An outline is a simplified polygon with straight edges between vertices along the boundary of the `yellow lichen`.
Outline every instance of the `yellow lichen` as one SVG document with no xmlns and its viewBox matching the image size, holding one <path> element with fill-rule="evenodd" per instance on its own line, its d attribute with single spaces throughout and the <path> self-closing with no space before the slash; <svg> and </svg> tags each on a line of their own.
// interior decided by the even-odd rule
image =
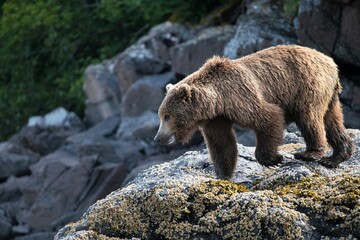
<svg viewBox="0 0 360 240">
<path fill-rule="evenodd" d="M 345 176 L 329 177 L 313 176 L 301 179 L 296 183 L 277 187 L 273 190 L 259 190 L 252 192 L 245 187 L 228 181 L 207 179 L 193 181 L 171 180 L 159 183 L 150 188 L 145 188 L 140 191 L 123 189 L 115 192 L 109 197 L 96 203 L 83 219 L 87 219 L 68 226 L 72 230 L 81 228 L 95 233 L 100 236 L 124 238 L 137 237 L 141 239 L 153 238 L 168 239 L 202 239 L 211 238 L 234 239 L 261 239 L 264 234 L 270 239 L 301 239 L 304 229 L 308 229 L 307 222 L 308 217 L 297 209 L 308 209 L 307 212 L 314 213 L 312 217 L 319 215 L 324 216 L 324 220 L 333 220 L 341 225 L 345 229 L 355 229 L 359 220 L 346 218 L 350 216 L 357 216 L 356 210 L 359 206 L 360 190 L 360 176 Z"/>
</svg>

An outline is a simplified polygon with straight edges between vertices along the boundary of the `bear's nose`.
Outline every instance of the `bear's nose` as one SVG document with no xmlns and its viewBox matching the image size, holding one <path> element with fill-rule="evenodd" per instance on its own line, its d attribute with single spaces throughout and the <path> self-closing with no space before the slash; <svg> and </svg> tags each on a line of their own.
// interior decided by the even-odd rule
<svg viewBox="0 0 360 240">
<path fill-rule="evenodd" d="M 160 138 L 158 137 L 158 133 L 154 138 L 154 141 L 159 143 L 160 142 Z"/>
</svg>

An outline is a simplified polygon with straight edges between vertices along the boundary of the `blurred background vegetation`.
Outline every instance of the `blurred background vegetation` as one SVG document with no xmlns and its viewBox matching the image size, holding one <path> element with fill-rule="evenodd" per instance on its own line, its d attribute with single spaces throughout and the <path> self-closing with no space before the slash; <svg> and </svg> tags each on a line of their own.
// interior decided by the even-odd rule
<svg viewBox="0 0 360 240">
<path fill-rule="evenodd" d="M 204 16 L 218 7 L 231 1 L 229 0 L 194 0 L 190 1 L 174 0 L 65 0 L 61 1 L 51 0 L 0 0 L 0 140 L 4 140 L 13 134 L 26 123 L 28 118 L 33 115 L 42 115 L 59 106 L 63 106 L 69 110 L 76 112 L 79 116 L 83 115 L 85 97 L 82 90 L 83 74 L 84 69 L 91 63 L 97 63 L 118 53 L 148 31 L 151 26 L 170 19 L 177 22 L 196 23 Z"/>
</svg>

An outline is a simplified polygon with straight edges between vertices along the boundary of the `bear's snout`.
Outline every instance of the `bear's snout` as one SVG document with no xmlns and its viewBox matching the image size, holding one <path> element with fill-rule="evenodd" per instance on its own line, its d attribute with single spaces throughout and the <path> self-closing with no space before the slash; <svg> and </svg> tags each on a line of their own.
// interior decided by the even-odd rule
<svg viewBox="0 0 360 240">
<path fill-rule="evenodd" d="M 174 134 L 168 135 L 164 135 L 158 132 L 154 138 L 154 142 L 155 141 L 163 145 L 172 145 L 176 142 L 176 138 Z"/>
<path fill-rule="evenodd" d="M 160 143 L 160 139 L 159 134 L 156 134 L 155 138 L 154 136 L 154 141 Z"/>
</svg>

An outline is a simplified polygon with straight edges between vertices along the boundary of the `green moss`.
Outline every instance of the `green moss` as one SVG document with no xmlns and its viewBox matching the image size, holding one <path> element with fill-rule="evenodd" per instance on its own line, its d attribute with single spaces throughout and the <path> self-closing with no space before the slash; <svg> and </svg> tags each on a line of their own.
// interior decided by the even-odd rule
<svg viewBox="0 0 360 240">
<path fill-rule="evenodd" d="M 285 0 L 283 6 L 283 11 L 285 16 L 291 19 L 295 18 L 297 14 L 299 6 L 299 0 Z"/>
</svg>

